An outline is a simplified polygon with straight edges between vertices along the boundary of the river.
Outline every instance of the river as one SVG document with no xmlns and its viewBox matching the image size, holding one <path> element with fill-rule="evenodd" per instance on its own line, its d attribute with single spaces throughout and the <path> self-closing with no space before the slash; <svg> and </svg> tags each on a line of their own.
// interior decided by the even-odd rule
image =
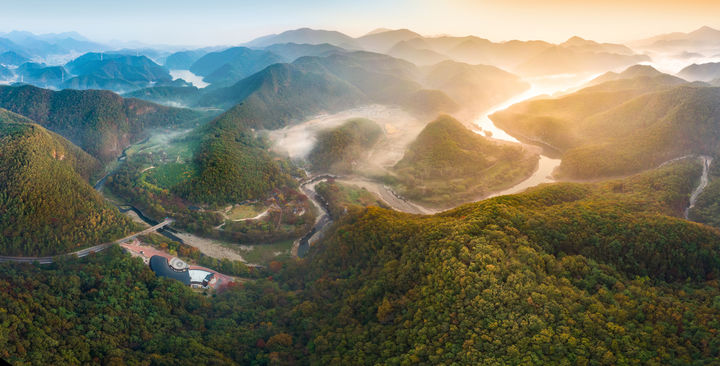
<svg viewBox="0 0 720 366">
<path fill-rule="evenodd" d="M 506 109 L 515 104 L 541 96 L 551 96 L 557 93 L 572 91 L 581 87 L 598 76 L 600 74 L 587 75 L 564 74 L 542 77 L 525 79 L 531 85 L 528 90 L 490 109 L 474 121 L 479 129 L 477 133 L 500 140 L 518 143 L 522 142 L 495 125 L 490 118 L 490 115 L 502 110 Z M 530 177 L 510 188 L 491 194 L 489 197 L 519 193 L 529 188 L 545 183 L 551 183 L 556 181 L 553 177 L 553 173 L 562 160 L 549 156 L 547 146 L 540 146 L 544 149 L 540 156 L 537 170 Z"/>
</svg>

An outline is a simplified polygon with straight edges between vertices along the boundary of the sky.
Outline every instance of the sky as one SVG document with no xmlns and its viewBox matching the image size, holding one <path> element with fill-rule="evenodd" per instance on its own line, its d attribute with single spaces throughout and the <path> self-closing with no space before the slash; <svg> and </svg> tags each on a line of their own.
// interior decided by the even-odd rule
<svg viewBox="0 0 720 366">
<path fill-rule="evenodd" d="M 720 29 L 720 0 L 396 0 L 252 0 L 0 0 L 0 32 L 23 30 L 38 33 L 76 31 L 96 41 L 133 40 L 156 44 L 197 45 L 240 44 L 262 35 L 303 27 L 337 30 L 357 37 L 377 28 L 408 28 L 425 35 L 475 35 L 496 41 L 537 39 L 560 42 L 574 35 L 606 42 L 630 41 L 663 33 L 678 31 L 691 31 L 705 25 Z"/>
</svg>

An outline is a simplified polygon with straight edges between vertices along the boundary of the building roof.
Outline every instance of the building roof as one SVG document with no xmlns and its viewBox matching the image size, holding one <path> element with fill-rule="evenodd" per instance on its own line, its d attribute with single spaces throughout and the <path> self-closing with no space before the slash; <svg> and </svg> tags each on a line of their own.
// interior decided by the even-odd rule
<svg viewBox="0 0 720 366">
<path fill-rule="evenodd" d="M 203 283 L 203 281 L 207 281 L 209 282 L 214 276 L 214 274 L 210 272 L 204 270 L 191 269 L 189 272 L 191 283 Z"/>
<path fill-rule="evenodd" d="M 171 267 L 168 262 L 167 258 L 157 255 L 155 255 L 150 258 L 150 267 L 156 274 L 158 276 L 174 279 L 179 281 L 186 285 L 190 285 L 191 280 L 190 275 L 187 269 L 181 270 L 176 270 Z"/>
</svg>

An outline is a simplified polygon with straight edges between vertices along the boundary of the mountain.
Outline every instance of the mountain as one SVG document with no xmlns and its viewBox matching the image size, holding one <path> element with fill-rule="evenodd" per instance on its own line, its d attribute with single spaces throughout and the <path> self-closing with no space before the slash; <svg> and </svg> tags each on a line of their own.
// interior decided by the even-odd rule
<svg viewBox="0 0 720 366">
<path fill-rule="evenodd" d="M 61 66 L 48 66 L 44 64 L 28 62 L 23 64 L 14 71 L 17 77 L 18 81 L 35 85 L 40 87 L 53 88 L 59 87 L 63 81 L 69 79 L 69 73 Z"/>
<path fill-rule="evenodd" d="M 415 63 L 417 65 L 429 65 L 441 62 L 448 59 L 449 57 L 428 49 L 418 48 L 412 45 L 407 41 L 402 41 L 394 45 L 386 54 Z"/>
<path fill-rule="evenodd" d="M 0 54 L 0 64 L 8 66 L 18 66 L 30 60 L 22 56 L 13 51 L 8 51 Z"/>
<path fill-rule="evenodd" d="M 489 139 L 473 132 L 452 117 L 445 115 L 428 124 L 409 146 L 402 159 L 395 166 L 393 170 L 396 174 L 401 194 L 413 200 L 436 207 L 453 207 L 486 195 L 490 192 L 510 187 L 533 173 L 537 166 L 538 156 L 524 149 L 521 145 L 511 144 Z"/>
<path fill-rule="evenodd" d="M 310 72 L 294 64 L 274 64 L 230 87 L 219 89 L 208 93 L 200 99 L 199 105 L 209 106 L 216 105 L 228 105 L 232 107 L 219 118 L 235 121 L 238 124 L 249 128 L 266 129 L 280 128 L 306 117 L 325 111 L 338 111 L 370 102 L 360 90 L 349 83 L 327 72 Z"/>
<path fill-rule="evenodd" d="M 299 58 L 305 56 L 317 56 L 321 57 L 328 56 L 335 53 L 341 53 L 348 52 L 344 49 L 330 44 L 305 44 L 288 43 L 284 44 L 274 44 L 263 49 L 283 58 L 284 62 L 293 62 Z"/>
<path fill-rule="evenodd" d="M 685 81 L 681 79 L 661 72 L 649 65 L 634 65 L 619 73 L 613 72 L 611 71 L 599 76 L 588 83 L 588 85 L 595 85 L 604 83 L 609 81 L 624 80 L 630 80 L 640 78 L 654 78 L 663 79 L 663 81 L 670 84 L 675 83 L 684 83 Z"/>
<path fill-rule="evenodd" d="M 686 84 L 677 84 L 676 78 L 640 78 L 611 81 L 584 89 L 572 94 L 555 99 L 542 99 L 519 104 L 490 116 L 496 124 L 510 133 L 525 139 L 539 141 L 558 149 L 564 155 L 559 172 L 564 178 L 591 179 L 629 174 L 654 167 L 668 160 L 690 154 L 703 154 L 712 156 L 717 153 L 716 145 L 720 136 L 716 132 L 720 123 L 720 89 Z"/>
<path fill-rule="evenodd" d="M 11 70 L 1 65 L 0 66 L 0 80 L 8 80 L 12 79 L 15 75 Z"/>
<path fill-rule="evenodd" d="M 636 48 L 668 53 L 687 52 L 696 52 L 710 54 L 717 53 L 720 49 L 720 30 L 705 26 L 689 33 L 685 33 L 679 32 L 661 35 L 646 39 L 633 42 L 630 45 Z"/>
<path fill-rule="evenodd" d="M 249 128 L 268 129 L 280 128 L 292 123 L 322 112 L 335 112 L 366 104 L 374 103 L 400 106 L 418 114 L 435 114 L 440 111 L 451 112 L 458 108 L 454 101 L 439 91 L 428 90 L 415 80 L 422 74 L 413 64 L 384 55 L 365 52 L 354 52 L 343 54 L 335 54 L 325 57 L 303 57 L 290 64 L 276 64 L 229 87 L 208 92 L 200 101 L 198 105 L 209 106 L 237 104 L 221 116 Z"/>
<path fill-rule="evenodd" d="M 18 50 L 26 54 L 38 57 L 45 57 L 58 54 L 66 53 L 66 50 L 56 44 L 47 41 L 40 38 L 29 32 L 14 31 L 2 35 L 2 37 L 10 41 L 18 47 Z"/>
<path fill-rule="evenodd" d="M 720 310 L 714 303 L 720 294 L 715 283 L 720 271 L 718 231 L 674 217 L 686 202 L 703 168 L 691 158 L 627 179 L 595 184 L 552 184 L 519 195 L 498 197 L 432 216 L 409 215 L 377 208 L 349 210 L 310 251 L 307 258 L 237 274 L 254 279 L 211 296 L 201 296 L 177 281 L 157 277 L 145 264 L 115 247 L 81 260 L 71 260 L 52 266 L 0 264 L 0 283 L 10 289 L 0 300 L 0 307 L 6 310 L 0 347 L 4 360 L 14 363 L 62 364 L 66 360 L 128 364 L 143 363 L 149 356 L 173 364 L 378 364 L 390 360 L 410 364 L 561 364 L 570 360 L 588 364 L 713 363 L 718 357 L 716 325 Z M 29 346 L 53 341 L 54 352 Z M 98 301 L 112 301 L 121 311 L 110 311 Z M 112 320 L 118 326 L 108 327 L 99 318 Z"/>
<path fill-rule="evenodd" d="M 619 54 L 606 52 L 586 51 L 581 48 L 556 46 L 548 49 L 526 60 L 513 69 L 517 73 L 530 76 L 575 73 L 592 73 L 624 67 L 642 62 L 651 61 L 647 55 Z"/>
<path fill-rule="evenodd" d="M 709 332 L 720 309 L 711 305 L 720 293 L 712 281 L 720 274 L 720 238 L 716 230 L 674 217 L 687 199 L 702 168 L 695 160 L 685 161 L 623 180 L 594 184 L 556 184 L 542 186 L 519 195 L 499 197 L 467 205 L 433 216 L 410 215 L 372 207 L 346 217 L 311 250 L 306 260 L 273 277 L 289 280 L 300 297 L 295 308 L 306 327 L 291 326 L 293 343 L 308 344 L 309 354 L 285 352 L 311 364 L 372 364 L 395 360 L 401 364 L 520 364 L 524 361 L 558 365 L 568 360 L 597 360 L 597 364 L 660 362 L 713 362 L 720 352 L 704 346 L 703 340 L 718 338 Z M 685 320 L 678 309 L 688 309 Z M 309 336 L 297 338 L 303 332 Z"/>
<path fill-rule="evenodd" d="M 96 175 L 100 168 L 99 162 L 63 138 L 21 117 L 0 109 L 0 232 L 4 232 L 0 239 L 0 253 L 7 255 L 36 256 L 62 253 L 111 241 L 129 233 L 133 229 L 130 221 L 109 205 L 104 200 L 88 183 L 89 178 Z"/>
<path fill-rule="evenodd" d="M 443 92 L 427 90 L 411 79 L 421 74 L 413 64 L 384 55 L 362 52 L 345 54 L 335 54 L 325 57 L 303 57 L 290 64 L 274 64 L 228 88 L 221 88 L 207 93 L 200 101 L 200 105 L 221 105 L 229 102 L 237 104 L 203 128 L 201 146 L 195 158 L 197 177 L 190 182 L 186 192 L 178 192 L 187 199 L 213 204 L 221 204 L 255 198 L 275 187 L 285 184 L 287 178 L 254 141 L 254 130 L 277 129 L 324 112 L 337 112 L 358 106 L 376 103 L 402 106 L 416 113 L 426 115 L 457 107 Z"/>
<path fill-rule="evenodd" d="M 184 51 L 176 52 L 168 56 L 165 61 L 164 64 L 165 67 L 170 70 L 189 70 L 193 63 L 194 63 L 209 52 L 202 50 L 190 50 Z"/>
<path fill-rule="evenodd" d="M 107 162 L 117 157 L 126 146 L 140 139 L 146 128 L 187 124 L 199 118 L 199 114 L 193 111 L 166 107 L 134 99 L 124 99 L 109 91 L 88 90 L 84 91 L 73 90 L 53 91 L 28 85 L 18 87 L 0 86 L 0 107 L 22 115 L 74 142 L 83 149 L 103 162 Z"/>
<path fill-rule="evenodd" d="M 128 93 L 122 94 L 123 97 L 128 98 L 135 98 L 144 100 L 155 103 L 171 106 L 188 106 L 196 104 L 202 94 L 201 90 L 193 86 L 155 86 L 153 87 L 140 89 Z"/>
<path fill-rule="evenodd" d="M 523 81 L 517 76 L 495 67 L 482 65 L 472 65 L 451 61 L 446 61 L 424 68 L 424 84 L 429 88 L 443 91 L 466 109 L 470 109 L 476 113 L 481 112 L 518 94 L 528 89 L 529 85 Z"/>
<path fill-rule="evenodd" d="M 373 33 L 357 38 L 356 41 L 362 48 L 368 51 L 383 53 L 387 53 L 395 45 L 400 42 L 421 37 L 423 37 L 417 33 L 413 32 L 407 29 L 401 29 L 397 30 L 389 30 Z"/>
<path fill-rule="evenodd" d="M 223 86 L 231 85 L 273 64 L 283 62 L 282 58 L 270 52 L 262 50 L 258 50 L 242 47 L 234 47 L 223 51 L 209 53 L 205 55 L 192 64 L 190 71 L 198 75 L 203 76 L 206 82 Z"/>
<path fill-rule="evenodd" d="M 0 52 L 12 52 L 27 58 L 31 56 L 19 45 L 16 44 L 10 40 L 5 38 L 0 38 Z"/>
<path fill-rule="evenodd" d="M 123 85 L 128 84 L 133 85 L 135 89 L 159 82 L 171 82 L 172 78 L 166 69 L 144 56 L 134 56 L 115 54 L 87 53 L 69 62 L 65 66 L 70 72 L 81 77 L 65 86 L 76 86 L 80 89 L 89 89 L 98 84 L 98 80 L 104 79 L 107 85 Z M 127 89 L 113 89 L 121 91 L 130 91 Z"/>
<path fill-rule="evenodd" d="M 576 51 L 591 52 L 600 52 L 624 55 L 634 55 L 635 53 L 633 50 L 626 46 L 621 44 L 603 43 L 599 43 L 594 41 L 584 39 L 580 37 L 574 36 L 566 41 L 558 46 Z"/>
<path fill-rule="evenodd" d="M 439 44 L 440 48 L 433 48 L 435 51 L 448 56 L 457 61 L 473 64 L 484 64 L 514 70 L 516 66 L 532 58 L 553 47 L 553 45 L 542 41 L 511 41 L 500 43 L 495 43 L 488 40 L 476 37 L 443 37 L 435 40 L 425 39 L 430 45 Z"/>
<path fill-rule="evenodd" d="M 308 160 L 312 165 L 313 170 L 323 172 L 329 172 L 337 174 L 347 174 L 352 172 L 358 161 L 366 158 L 370 150 L 384 134 L 383 130 L 376 122 L 366 119 L 352 119 L 345 122 L 340 126 L 319 132 L 316 138 L 317 142 L 308 156 Z"/>
<path fill-rule="evenodd" d="M 273 44 L 283 44 L 287 43 L 306 44 L 329 44 L 344 48 L 358 49 L 359 47 L 353 38 L 337 31 L 318 30 L 307 28 L 301 28 L 299 29 L 286 31 L 279 34 L 274 34 L 260 37 L 245 44 L 246 47 L 253 47 L 257 48 L 269 46 Z"/>
<path fill-rule="evenodd" d="M 720 63 L 707 63 L 703 64 L 693 64 L 682 69 L 677 75 L 689 81 L 701 81 L 710 82 L 716 79 L 720 78 Z"/>
<path fill-rule="evenodd" d="M 110 78 L 94 75 L 84 75 L 71 78 L 60 85 L 61 89 L 90 90 L 88 89 L 103 90 L 110 90 L 120 92 L 136 90 L 138 86 L 128 81 L 114 78 Z"/>
<path fill-rule="evenodd" d="M 227 119 L 219 118 L 202 127 L 198 132 L 200 139 L 199 147 L 192 158 L 196 173 L 185 183 L 175 188 L 175 193 L 189 201 L 216 206 L 241 202 L 247 200 L 264 198 L 272 189 L 294 184 L 294 180 L 284 171 L 282 166 L 267 152 L 268 146 L 249 129 L 237 125 Z"/>
<path fill-rule="evenodd" d="M 55 34 L 51 33 L 37 35 L 30 32 L 22 31 L 13 31 L 0 36 L 9 39 L 31 54 L 37 56 L 44 57 L 63 54 L 105 50 L 107 47 L 103 45 L 89 40 L 76 32 L 70 32 Z"/>
</svg>

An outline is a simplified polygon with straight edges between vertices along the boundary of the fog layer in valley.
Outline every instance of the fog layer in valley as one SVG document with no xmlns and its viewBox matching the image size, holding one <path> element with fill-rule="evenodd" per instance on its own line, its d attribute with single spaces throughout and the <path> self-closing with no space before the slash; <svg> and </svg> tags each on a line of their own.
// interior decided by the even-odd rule
<svg viewBox="0 0 720 366">
<path fill-rule="evenodd" d="M 169 70 L 170 75 L 172 76 L 173 80 L 182 79 L 190 83 L 194 86 L 198 88 L 204 88 L 211 84 L 204 81 L 202 76 L 197 75 L 188 70 Z"/>
<path fill-rule="evenodd" d="M 316 142 L 316 135 L 320 131 L 338 126 L 349 119 L 356 118 L 366 118 L 375 122 L 383 128 L 384 136 L 373 149 L 372 153 L 364 163 L 367 164 L 366 168 L 387 168 L 397 163 L 402 157 L 407 146 L 415 139 L 422 129 L 430 121 L 422 121 L 400 108 L 381 105 L 372 105 L 351 109 L 339 113 L 317 116 L 305 122 L 277 130 L 266 132 L 273 144 L 272 150 L 296 160 L 305 159 L 313 148 Z"/>
</svg>

